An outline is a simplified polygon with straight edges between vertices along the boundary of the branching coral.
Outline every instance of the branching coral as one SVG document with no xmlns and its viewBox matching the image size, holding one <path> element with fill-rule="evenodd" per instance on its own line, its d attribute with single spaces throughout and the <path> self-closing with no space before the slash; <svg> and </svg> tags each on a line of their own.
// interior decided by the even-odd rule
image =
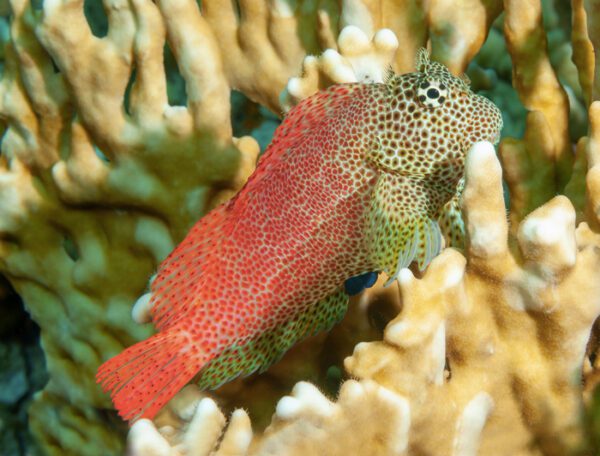
<svg viewBox="0 0 600 456">
<path fill-rule="evenodd" d="M 109 34 L 101 40 L 91 35 L 80 2 L 45 1 L 43 12 L 34 11 L 27 1 L 12 1 L 11 40 L 0 90 L 2 117 L 7 126 L 2 143 L 3 164 L 0 173 L 0 255 L 2 269 L 23 298 L 34 319 L 40 324 L 50 381 L 31 409 L 31 428 L 47 450 L 78 452 L 83 443 L 117 453 L 121 439 L 108 428 L 99 409 L 109 404 L 95 385 L 94 376 L 98 364 L 138 338 L 149 334 L 147 329 L 132 324 L 129 315 L 130 304 L 142 291 L 157 262 L 167 254 L 195 220 L 219 197 L 218 192 L 246 180 L 248 166 L 240 168 L 240 152 L 256 158 L 257 146 L 251 139 L 232 140 L 229 119 L 229 88 L 224 78 L 218 78 L 220 56 L 206 46 L 195 50 L 194 40 L 202 36 L 199 31 L 181 36 L 182 24 L 163 20 L 158 7 L 150 2 L 137 2 L 130 9 L 125 2 L 108 2 Z M 189 97 L 188 107 L 168 106 L 162 52 L 166 34 L 179 61 Z M 162 15 L 181 14 L 173 2 L 167 2 Z M 198 51 L 212 65 L 196 68 Z"/>
<path fill-rule="evenodd" d="M 563 190 L 570 176 L 572 165 L 572 156 L 568 125 L 569 111 L 569 102 L 565 91 L 559 83 L 558 78 L 550 62 L 547 50 L 547 39 L 542 26 L 541 1 L 532 1 L 524 5 L 520 2 L 507 2 L 504 32 L 513 64 L 513 84 L 528 112 L 525 136 L 522 140 L 510 139 L 503 141 L 500 151 L 506 173 L 506 180 L 511 189 L 511 207 L 510 216 L 514 226 L 527 214 L 559 192 Z M 532 58 L 531 49 L 536 49 L 536 59 Z"/>
<path fill-rule="evenodd" d="M 565 115 L 560 130 L 544 127 L 549 121 L 561 123 L 552 112 L 544 113 L 544 97 L 552 97 L 552 91 L 526 82 L 518 93 L 540 100 L 540 110 L 530 113 L 525 141 L 508 140 L 501 146 L 512 197 L 512 231 L 506 220 L 500 167 L 490 146 L 478 145 L 469 156 L 463 208 L 467 226 L 467 248 L 464 257 L 452 250 L 445 251 L 419 280 L 405 269 L 398 282 L 403 311 L 387 326 L 383 341 L 359 344 L 345 364 L 349 373 L 361 380 L 346 382 L 334 404 L 309 385 L 299 383 L 292 394 L 279 402 L 272 424 L 239 454 L 318 454 L 326 447 L 329 454 L 347 454 L 356 450 L 364 454 L 540 454 L 569 454 L 581 449 L 581 373 L 587 342 L 595 319 L 600 313 L 599 265 L 598 198 L 595 140 L 598 105 L 590 106 L 591 138 L 582 140 L 572 174 L 569 153 L 556 148 L 558 143 L 568 144 Z M 331 52 L 320 60 L 308 59 L 303 85 L 293 79 L 289 87 L 302 87 L 308 95 L 319 86 L 317 69 L 326 75 L 336 74 L 326 66 L 333 55 L 344 66 L 344 61 Z M 588 221 L 576 225 L 576 210 L 565 196 L 552 197 L 568 180 L 567 191 L 577 196 L 578 210 L 587 207 L 587 216 L 580 211 L 579 219 Z M 554 76 L 549 64 L 522 60 L 526 72 L 537 75 L 543 65 L 550 81 Z M 348 399 L 348 390 L 368 398 L 369 410 L 364 420 L 366 407 Z M 538 164 L 547 169 L 535 184 L 529 176 Z M 552 101 L 564 115 L 568 107 L 564 95 Z M 179 427 L 184 434 L 171 434 L 175 442 L 184 438 L 186 425 Z M 522 52 L 515 37 L 513 53 Z M 511 441 L 508 447 L 504 436 L 510 431 Z M 411 429 L 404 442 L 402 429 Z M 368 425 L 375 421 L 380 425 L 374 430 Z M 235 435 L 235 425 L 225 435 Z M 157 435 L 153 428 L 146 428 L 150 435 Z M 519 197 L 531 199 L 523 205 Z M 587 189 L 582 187 L 587 172 Z M 366 441 L 370 448 L 360 450 Z M 393 422 L 392 432 L 385 426 Z M 380 448 L 374 442 L 386 442 Z"/>
<path fill-rule="evenodd" d="M 386 328 L 383 341 L 357 344 L 353 355 L 344 362 L 349 373 L 360 381 L 345 382 L 334 404 L 309 384 L 298 384 L 290 397 L 282 398 L 272 423 L 262 435 L 256 436 L 244 454 L 319 454 L 326 447 L 329 454 L 420 454 L 487 455 L 504 454 L 527 455 L 531 454 L 564 455 L 580 449 L 581 369 L 591 328 L 600 311 L 600 281 L 589 274 L 600 272 L 600 238 L 584 222 L 576 228 L 574 207 L 561 195 L 528 215 L 518 228 L 518 249 L 509 247 L 501 179 L 501 169 L 491 145 L 482 142 L 473 148 L 468 157 L 463 208 L 466 217 L 467 235 L 466 258 L 450 248 L 435 260 L 420 280 L 406 268 L 397 282 L 404 309 Z M 137 425 L 131 435 L 133 446 L 158 433 L 146 423 Z M 240 411 L 225 435 L 235 434 Z M 174 442 L 185 440 L 185 434 L 169 434 Z M 187 450 L 181 454 L 198 455 L 209 454 Z M 591 169 L 589 179 L 595 182 L 596 167 Z"/>
<path fill-rule="evenodd" d="M 154 422 L 138 421 L 129 435 L 133 454 L 208 454 L 219 443 L 218 454 L 318 454 L 326 447 L 329 454 L 477 454 L 496 454 L 500 440 L 502 454 L 564 454 L 579 445 L 580 376 L 588 334 L 599 311 L 600 175 L 598 153 L 600 106 L 589 105 L 590 134 L 578 143 L 574 164 L 568 126 L 569 98 L 547 54 L 539 1 L 393 1 L 381 0 L 234 2 L 179 0 L 104 0 L 108 23 L 107 36 L 94 36 L 84 14 L 84 0 L 45 0 L 40 11 L 29 0 L 11 0 L 10 37 L 3 53 L 4 71 L 0 87 L 0 116 L 4 133 L 0 169 L 0 271 L 10 280 L 41 327 L 50 380 L 31 408 L 29 424 L 46 453 L 119 454 L 124 442 L 118 426 L 105 409 L 110 405 L 92 380 L 98 364 L 151 330 L 132 323 L 129 310 L 157 265 L 200 215 L 239 189 L 252 170 L 259 150 L 253 138 L 232 138 L 229 95 L 232 87 L 277 113 L 330 83 L 382 79 L 389 65 L 398 72 L 412 71 L 416 49 L 429 43 L 433 58 L 462 73 L 483 43 L 494 20 L 505 9 L 504 34 L 512 60 L 515 86 L 528 113 L 525 138 L 504 140 L 499 151 L 510 196 L 510 225 L 506 224 L 499 166 L 488 146 L 480 145 L 470 155 L 464 205 L 468 240 L 465 255 L 447 249 L 420 279 L 403 270 L 397 290 L 376 288 L 355 301 L 347 319 L 330 335 L 310 339 L 260 378 L 229 384 L 214 397 L 228 409 L 247 405 L 255 424 L 273 411 L 269 402 L 300 378 L 326 384 L 323 373 L 358 342 L 375 339 L 368 321 L 390 321 L 381 341 L 359 344 L 345 364 L 350 376 L 333 403 L 308 383 L 300 383 L 280 403 L 267 431 L 253 435 L 247 413 L 237 410 L 223 434 L 225 417 L 205 395 L 188 386 Z M 597 2 L 573 0 L 573 49 L 584 100 L 589 104 L 597 97 Z M 163 52 L 167 42 L 186 85 L 187 106 L 169 106 Z M 587 372 L 599 368 L 586 361 Z"/>
<path fill-rule="evenodd" d="M 579 444 L 577 428 L 581 404 L 579 380 L 586 344 L 593 322 L 600 312 L 598 280 L 590 279 L 590 272 L 599 270 L 599 250 L 586 239 L 591 233 L 586 223 L 575 229 L 575 211 L 566 198 L 557 197 L 528 216 L 518 228 L 519 252 L 511 252 L 508 245 L 499 167 L 490 151 L 475 151 L 469 156 L 464 204 L 468 237 L 466 270 L 464 259 L 452 251 L 446 251 L 419 282 L 408 273 L 399 281 L 405 309 L 387 328 L 383 344 L 371 344 L 372 349 L 358 346 L 347 366 L 355 376 L 372 379 L 417 399 L 428 377 L 441 379 L 441 365 L 428 370 L 424 365 L 421 375 L 412 368 L 399 370 L 389 378 L 384 367 L 393 363 L 407 364 L 417 353 L 443 351 L 443 346 L 435 346 L 435 331 L 445 332 L 446 360 L 450 378 L 429 392 L 427 400 L 442 410 L 458 409 L 458 413 L 473 398 L 482 393 L 489 394 L 495 411 L 480 417 L 486 423 L 481 444 L 481 454 L 497 454 L 498 448 L 494 439 L 510 426 L 512 448 L 503 447 L 498 454 L 524 454 L 528 445 L 535 441 L 545 454 L 567 454 Z M 446 448 L 444 454 L 451 454 L 453 432 L 444 440 L 428 439 L 421 443 L 431 450 Z M 448 429 L 454 430 L 456 419 L 446 415 Z M 408 385 L 418 385 L 415 391 L 406 390 Z M 451 401 L 454 405 L 442 406 L 443 401 Z"/>
<path fill-rule="evenodd" d="M 391 71 L 391 63 L 398 47 L 398 40 L 391 30 L 385 29 L 378 31 L 370 43 L 367 35 L 356 26 L 348 26 L 342 30 L 337 42 L 339 51 L 328 49 L 320 57 L 310 56 L 306 57 L 303 62 L 303 76 L 291 78 L 288 82 L 281 101 L 282 106 L 287 109 L 301 100 L 334 83 L 371 82 L 383 82 L 387 71 Z"/>
</svg>

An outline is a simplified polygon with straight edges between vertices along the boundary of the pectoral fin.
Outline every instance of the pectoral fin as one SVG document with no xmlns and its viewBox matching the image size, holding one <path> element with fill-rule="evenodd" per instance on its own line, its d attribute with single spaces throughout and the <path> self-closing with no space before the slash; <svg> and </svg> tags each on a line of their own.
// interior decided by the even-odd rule
<svg viewBox="0 0 600 456">
<path fill-rule="evenodd" d="M 420 183 L 400 175 L 388 174 L 382 174 L 375 189 L 368 219 L 368 231 L 371 248 L 370 255 L 375 264 L 390 276 L 388 284 L 395 280 L 401 269 L 409 266 L 413 261 L 417 261 L 420 270 L 424 270 L 429 263 L 440 251 L 442 246 L 440 229 L 437 221 L 433 219 L 427 206 L 427 192 Z"/>
<path fill-rule="evenodd" d="M 377 280 L 378 274 L 377 272 L 369 272 L 349 278 L 345 282 L 344 287 L 347 294 L 351 296 L 355 295 L 361 292 L 365 289 L 373 286 Z"/>
</svg>

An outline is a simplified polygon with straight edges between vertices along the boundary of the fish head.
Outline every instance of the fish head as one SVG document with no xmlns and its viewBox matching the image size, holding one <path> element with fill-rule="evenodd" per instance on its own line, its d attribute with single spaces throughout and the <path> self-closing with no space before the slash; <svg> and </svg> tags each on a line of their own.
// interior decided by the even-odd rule
<svg viewBox="0 0 600 456">
<path fill-rule="evenodd" d="M 406 175 L 435 179 L 454 187 L 462 176 L 466 152 L 476 142 L 485 140 L 494 143 L 498 142 L 502 125 L 501 111 L 489 100 L 472 92 L 467 76 L 454 76 L 443 64 L 430 60 L 427 51 L 422 49 L 417 56 L 417 71 L 390 77 L 387 81 L 388 99 L 385 117 L 380 116 L 377 132 L 378 150 L 382 167 Z"/>
<path fill-rule="evenodd" d="M 418 54 L 416 64 L 418 70 L 413 91 L 415 100 L 421 108 L 430 112 L 434 116 L 428 116 L 429 124 L 424 126 L 430 128 L 440 124 L 447 133 L 453 130 L 462 134 L 463 142 L 469 146 L 473 143 L 480 141 L 487 141 L 497 144 L 503 124 L 501 112 L 493 102 L 486 98 L 473 92 L 470 87 L 470 81 L 466 75 L 455 76 L 443 64 L 430 60 L 426 49 L 421 49 Z"/>
</svg>

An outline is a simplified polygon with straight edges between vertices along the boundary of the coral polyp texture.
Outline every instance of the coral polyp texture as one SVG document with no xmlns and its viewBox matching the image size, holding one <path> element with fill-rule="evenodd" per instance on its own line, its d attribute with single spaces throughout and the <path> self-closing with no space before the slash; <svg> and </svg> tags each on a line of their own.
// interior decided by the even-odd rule
<svg viewBox="0 0 600 456">
<path fill-rule="evenodd" d="M 391 68 L 397 75 L 414 71 L 415 54 L 423 46 L 456 76 L 466 71 L 473 89 L 492 99 L 503 111 L 505 130 L 496 158 L 491 143 L 478 143 L 469 151 L 463 197 L 453 200 L 455 215 L 462 206 L 465 248 L 444 250 L 423 273 L 405 267 L 387 289 L 382 274 L 375 287 L 352 299 L 346 318 L 330 333 L 307 339 L 264 374 L 233 382 L 210 395 L 189 384 L 152 420 L 138 420 L 128 433 L 129 452 L 134 455 L 329 454 L 400 455 L 544 455 L 597 454 L 586 447 L 582 421 L 584 401 L 600 378 L 600 339 L 592 328 L 600 310 L 600 120 L 598 59 L 600 9 L 597 1 L 522 0 L 397 2 L 388 0 L 297 1 L 127 0 L 11 0 L 0 3 L 1 78 L 0 83 L 0 268 L 39 327 L 49 380 L 29 409 L 29 429 L 41 454 L 115 455 L 124 453 L 127 429 L 93 379 L 99 364 L 152 333 L 152 327 L 133 322 L 132 309 L 158 265 L 203 214 L 235 194 L 253 170 L 260 149 L 253 137 L 234 137 L 231 107 L 232 89 L 280 116 L 312 94 L 335 83 L 384 82 Z M 146 321 L 143 299 L 133 312 L 137 321 Z"/>
</svg>

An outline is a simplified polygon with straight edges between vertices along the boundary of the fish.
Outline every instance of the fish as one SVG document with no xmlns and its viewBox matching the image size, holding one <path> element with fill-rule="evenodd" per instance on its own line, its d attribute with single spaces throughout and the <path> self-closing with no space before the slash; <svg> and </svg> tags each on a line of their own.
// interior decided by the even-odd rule
<svg viewBox="0 0 600 456">
<path fill-rule="evenodd" d="M 299 102 L 285 117 L 245 185 L 233 198 L 202 217 L 161 265 L 150 287 L 150 313 L 157 333 L 100 365 L 96 381 L 109 393 L 120 416 L 131 423 L 141 418 L 152 418 L 184 385 L 194 380 L 202 390 L 211 390 L 238 377 L 266 370 L 298 341 L 331 327 L 342 319 L 348 307 L 348 291 L 358 291 L 374 283 L 374 274 L 383 270 L 392 282 L 412 262 L 422 271 L 441 250 L 445 238 L 454 243 L 464 230 L 458 209 L 466 151 L 478 140 L 497 142 L 502 126 L 502 114 L 491 101 L 472 92 L 465 77 L 453 76 L 443 64 L 430 60 L 426 50 L 418 51 L 415 72 L 399 75 L 391 73 L 380 83 L 335 84 Z"/>
</svg>

